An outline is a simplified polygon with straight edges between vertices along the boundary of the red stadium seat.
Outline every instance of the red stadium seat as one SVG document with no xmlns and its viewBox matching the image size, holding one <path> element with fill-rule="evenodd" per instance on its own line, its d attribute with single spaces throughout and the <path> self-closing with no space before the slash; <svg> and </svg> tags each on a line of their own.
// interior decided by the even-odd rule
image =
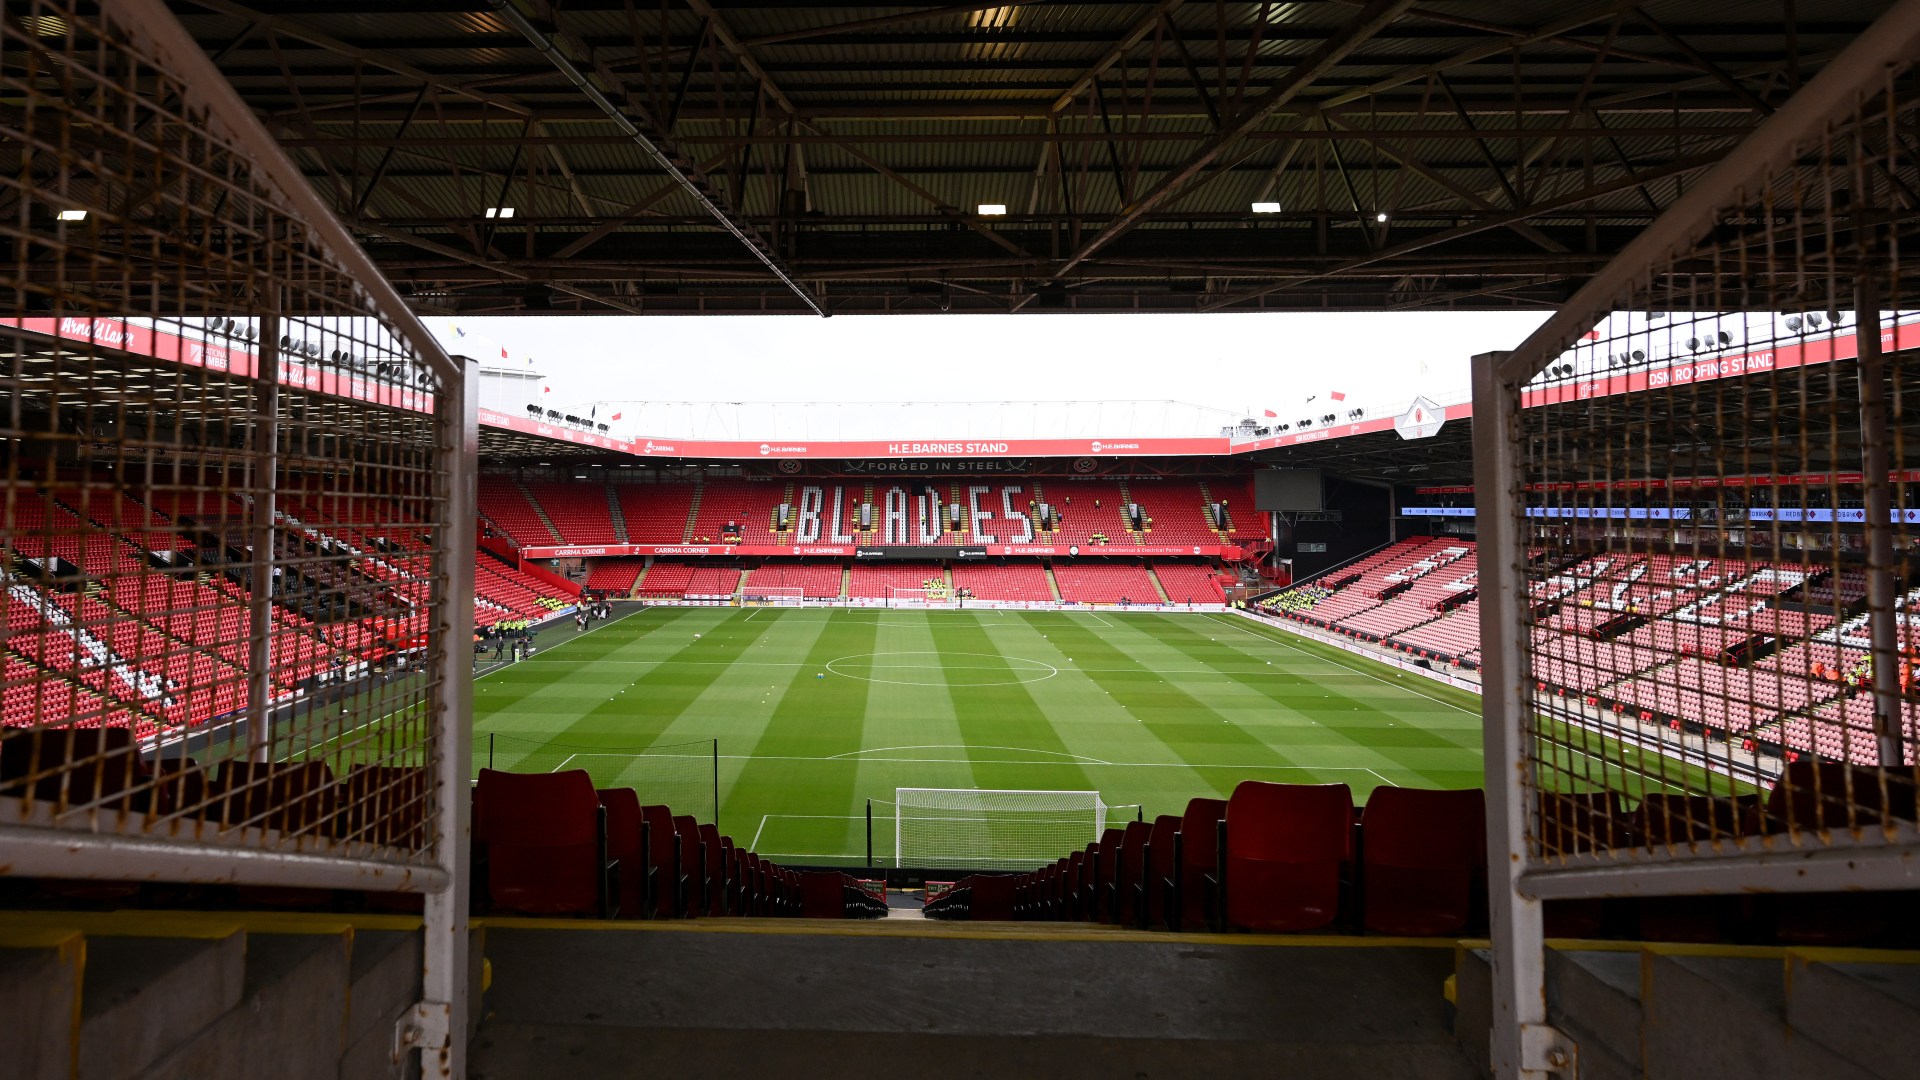
<svg viewBox="0 0 1920 1080">
<path fill-rule="evenodd" d="M 1104 830 L 1093 852 L 1092 877 L 1089 899 L 1092 909 L 1091 917 L 1100 922 L 1111 922 L 1120 850 L 1124 839 L 1124 829 L 1117 827 L 1111 827 Z"/>
<path fill-rule="evenodd" d="M 1222 871 L 1224 925 L 1261 932 L 1286 932 L 1315 929 L 1331 924 L 1339 913 L 1341 863 L 1351 860 L 1353 803 L 1346 784 L 1300 785 L 1247 781 L 1237 786 L 1228 803 Z"/>
<path fill-rule="evenodd" d="M 425 767 L 362 765 L 353 768 L 342 783 L 342 810 L 339 834 L 341 838 L 417 850 L 424 849 L 428 845 L 429 774 Z"/>
<path fill-rule="evenodd" d="M 88 728 L 0 729 L 0 795 L 22 797 L 31 791 L 32 798 L 74 806 L 98 804 L 110 809 L 143 810 L 150 802 L 145 792 L 135 792 L 147 774 L 134 750 L 132 732 L 126 727 Z M 127 792 L 135 793 L 119 800 L 112 797 Z"/>
<path fill-rule="evenodd" d="M 637 794 L 630 788 L 601 789 L 597 794 L 606 816 L 607 854 L 617 865 L 616 873 L 618 888 L 610 908 L 614 916 L 645 917 L 651 867 L 646 857 L 642 813 Z"/>
<path fill-rule="evenodd" d="M 611 907 L 612 875 L 607 853 L 606 814 L 586 770 L 538 774 L 516 774 L 484 769 L 479 774 L 476 799 L 485 806 L 475 838 L 485 846 L 487 894 L 494 907 L 530 914 L 607 914 Z"/>
<path fill-rule="evenodd" d="M 1915 786 L 1913 770 L 1886 770 L 1841 762 L 1804 760 L 1790 763 L 1768 795 L 1763 818 L 1772 832 L 1798 831 L 1803 849 L 1820 845 L 1814 834 L 1825 830 L 1843 836 L 1851 829 L 1877 829 L 1887 817 L 1912 822 L 1915 817 Z M 1784 944 L 1807 946 L 1841 946 L 1862 944 L 1884 933 L 1895 915 L 1894 894 L 1851 892 L 1832 895 L 1785 893 L 1772 898 L 1774 934 Z M 1785 848 L 1784 836 L 1775 842 Z"/>
<path fill-rule="evenodd" d="M 976 921 L 1004 921 L 1014 918 L 1013 906 L 1016 885 L 1020 878 L 1012 875 L 976 875 L 973 880 L 970 904 L 971 918 Z"/>
<path fill-rule="evenodd" d="M 651 917 L 677 918 L 686 915 L 684 904 L 686 871 L 681 859 L 682 847 L 676 832 L 674 818 L 669 807 L 658 805 L 642 806 L 642 815 L 647 837 L 647 856 L 651 889 L 648 902 Z"/>
<path fill-rule="evenodd" d="M 1629 845 L 1633 842 L 1618 796 L 1608 791 L 1540 794 L 1540 841 L 1547 854 L 1574 854 Z M 1548 902 L 1543 909 L 1544 932 L 1550 938 L 1590 938 L 1599 935 L 1605 925 L 1607 906 L 1602 900 L 1565 900 Z"/>
<path fill-rule="evenodd" d="M 703 859 L 700 871 L 700 880 L 697 890 L 702 899 L 702 912 L 710 917 L 724 914 L 723 884 L 727 854 L 731 843 L 719 833 L 716 826 L 704 823 L 698 827 L 699 839 L 703 849 Z"/>
<path fill-rule="evenodd" d="M 1218 824 L 1226 818 L 1227 800 L 1197 798 L 1190 801 L 1181 819 L 1178 851 L 1179 871 L 1174 880 L 1174 893 L 1170 909 L 1170 928 L 1176 931 L 1193 926 L 1212 926 L 1214 916 L 1207 889 L 1219 869 Z"/>
<path fill-rule="evenodd" d="M 1639 840 L 1660 852 L 1672 846 L 1707 843 L 1716 837 L 1727 838 L 1736 835 L 1743 815 L 1742 805 L 1736 800 L 1699 795 L 1657 793 L 1645 795 L 1629 820 L 1629 827 Z M 1665 896 L 1639 898 L 1631 903 L 1636 939 L 1708 943 L 1724 940 L 1722 898 L 1710 896 Z"/>
<path fill-rule="evenodd" d="M 1136 900 L 1140 927 L 1145 928 L 1171 924 L 1173 910 L 1171 904 L 1180 863 L 1180 847 L 1179 838 L 1181 819 L 1178 815 L 1160 815 L 1152 822 L 1144 856 L 1145 873 L 1139 885 Z"/>
<path fill-rule="evenodd" d="M 1124 926 L 1141 925 L 1144 921 L 1139 902 L 1142 884 L 1146 879 L 1145 857 L 1148 840 L 1154 826 L 1146 822 L 1137 820 L 1126 825 L 1119 847 L 1113 885 L 1110 920 Z"/>
<path fill-rule="evenodd" d="M 254 828 L 277 830 L 289 836 L 306 835 L 333 836 L 339 827 L 338 788 L 330 768 L 322 762 L 280 764 L 235 760 L 222 764 L 218 777 L 208 784 L 208 817 L 225 829 Z"/>
<path fill-rule="evenodd" d="M 1486 833 L 1484 794 L 1478 790 L 1436 791 L 1385 786 L 1374 789 L 1363 812 L 1361 865 L 1362 923 L 1366 930 L 1405 936 L 1442 936 L 1459 934 L 1475 921 L 1476 878 L 1484 874 Z"/>
<path fill-rule="evenodd" d="M 704 913 L 707 901 L 701 891 L 705 861 L 697 819 L 689 815 L 677 815 L 672 820 L 678 847 L 677 852 L 681 877 L 680 891 L 677 901 L 683 917 L 691 917 Z"/>
<path fill-rule="evenodd" d="M 800 917 L 814 919 L 842 919 L 846 917 L 844 876 L 838 872 L 818 871 L 809 871 L 800 874 Z"/>
</svg>

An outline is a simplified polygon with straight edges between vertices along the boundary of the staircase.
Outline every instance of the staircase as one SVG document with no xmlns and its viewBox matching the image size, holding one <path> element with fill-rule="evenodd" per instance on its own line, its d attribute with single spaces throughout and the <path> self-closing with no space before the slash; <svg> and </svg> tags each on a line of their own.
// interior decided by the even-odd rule
<svg viewBox="0 0 1920 1080">
<path fill-rule="evenodd" d="M 622 508 L 616 493 L 616 488 L 611 484 L 606 484 L 605 492 L 610 511 L 612 527 L 617 540 L 622 544 L 631 543 L 627 529 Z"/>
<path fill-rule="evenodd" d="M 790 481 L 785 485 L 780 503 L 794 508 L 795 516 L 794 523 L 797 524 L 797 509 L 794 505 L 794 483 Z M 793 531 L 791 527 L 784 531 L 780 529 L 778 520 L 769 522 L 769 531 L 783 542 L 792 539 L 789 534 Z"/>
<path fill-rule="evenodd" d="M 1172 603 L 1171 599 L 1164 586 L 1150 563 L 1147 568 L 1147 575 L 1152 583 L 1161 603 L 1166 604 Z"/>
<path fill-rule="evenodd" d="M 850 596 L 851 563 L 843 565 L 840 587 L 839 598 L 844 599 Z"/>
<path fill-rule="evenodd" d="M 516 478 L 515 485 L 533 509 L 537 517 L 546 529 L 556 544 L 562 544 L 566 542 L 524 481 Z"/>
<path fill-rule="evenodd" d="M 1230 540 L 1229 535 L 1233 530 L 1230 510 L 1224 513 L 1221 520 L 1217 521 L 1211 520 L 1211 509 L 1216 503 L 1206 482 L 1200 481 L 1199 486 L 1209 519 L 1209 527 L 1224 541 Z"/>
<path fill-rule="evenodd" d="M 549 1080 L 561 1069 L 572 1080 L 635 1075 L 635 1062 L 646 1062 L 646 1075 L 740 1077 L 786 1073 L 807 1077 L 897 1073 L 902 1063 L 965 1059 L 953 1074 L 975 1077 L 1140 1077 L 1209 1080 L 1265 1076 L 1347 1080 L 1469 1080 L 1474 1074 L 1449 1030 L 1441 986 L 1453 969 L 1452 945 L 1328 947 L 1254 936 L 1192 940 L 1076 925 L 1072 941 L 1046 940 L 1062 927 L 1024 924 L 968 925 L 890 918 L 869 923 L 824 925 L 814 934 L 788 920 L 757 920 L 752 932 L 726 932 L 697 920 L 665 933 L 651 927 L 492 927 L 486 942 L 495 977 L 471 1070 L 487 1080 Z"/>
<path fill-rule="evenodd" d="M 1607 949 L 1549 948 L 1545 956 L 1549 1021 L 1577 1044 L 1580 1078 L 1711 1076 L 1758 1078 L 1815 1077 L 1855 1079 L 1910 1076 L 1920 1057 L 1920 954 L 1888 951 L 1622 944 Z M 1490 1025 L 1490 961 L 1485 949 L 1461 949 L 1455 982 L 1456 1034 L 1464 1053 L 1485 1073 Z"/>
<path fill-rule="evenodd" d="M 1123 480 L 1118 483 L 1121 496 L 1121 505 L 1117 507 L 1121 520 L 1122 527 L 1134 546 L 1144 546 L 1144 540 L 1140 531 L 1136 531 L 1132 526 L 1127 517 L 1126 510 L 1128 505 L 1134 502 L 1126 482 Z M 1142 516 L 1142 523 L 1143 527 L 1147 524 L 1143 509 Z"/>
<path fill-rule="evenodd" d="M 1045 565 L 1045 573 L 1048 587 L 1054 603 L 1061 603 L 1063 598 L 1056 580 L 1052 564 L 1048 561 Z"/>
<path fill-rule="evenodd" d="M 8 1031 L 5 1075 L 14 1079 L 191 1080 L 251 1075 L 318 1080 L 406 1077 L 418 1071 L 391 1062 L 395 1023 L 421 996 L 421 922 L 414 917 L 240 912 L 12 912 L 0 913 L 0 1010 Z M 484 930 L 471 936 L 470 1000 L 480 1001 Z"/>
<path fill-rule="evenodd" d="M 699 511 L 704 491 L 704 485 L 697 485 L 692 499 L 690 503 L 686 521 L 683 527 L 681 543 L 687 543 L 691 541 L 694 527 Z"/>
</svg>

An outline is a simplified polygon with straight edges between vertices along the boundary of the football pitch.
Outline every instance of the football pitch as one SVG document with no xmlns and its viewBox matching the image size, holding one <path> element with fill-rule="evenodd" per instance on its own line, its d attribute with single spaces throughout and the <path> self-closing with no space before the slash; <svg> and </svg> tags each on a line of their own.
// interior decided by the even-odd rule
<svg viewBox="0 0 1920 1080">
<path fill-rule="evenodd" d="M 1192 796 L 1225 796 L 1242 780 L 1349 784 L 1358 803 L 1376 786 L 1471 787 L 1482 783 L 1479 699 L 1471 695 L 1229 615 L 1090 612 L 651 608 L 627 615 L 479 678 L 474 689 L 477 763 L 521 771 L 586 768 L 600 786 L 634 786 L 644 801 L 674 801 L 676 812 L 712 817 L 715 770 L 720 828 L 769 858 L 849 864 L 865 860 L 867 801 L 874 801 L 873 848 L 882 863 L 894 853 L 892 805 L 896 787 L 1094 790 L 1123 818 L 1180 812 Z"/>
</svg>

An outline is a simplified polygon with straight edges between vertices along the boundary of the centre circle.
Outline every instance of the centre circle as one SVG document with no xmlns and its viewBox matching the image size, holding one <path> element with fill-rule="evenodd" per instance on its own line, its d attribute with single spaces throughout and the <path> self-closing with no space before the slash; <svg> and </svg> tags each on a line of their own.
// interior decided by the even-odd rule
<svg viewBox="0 0 1920 1080">
<path fill-rule="evenodd" d="M 888 685 L 942 687 L 978 687 L 1020 685 L 1045 680 L 1058 674 L 1058 668 L 1043 662 L 1013 656 L 943 651 L 907 651 L 856 654 L 835 659 L 825 665 L 827 671 L 844 677 Z M 997 661 L 998 664 L 971 664 L 942 662 L 956 658 Z"/>
</svg>

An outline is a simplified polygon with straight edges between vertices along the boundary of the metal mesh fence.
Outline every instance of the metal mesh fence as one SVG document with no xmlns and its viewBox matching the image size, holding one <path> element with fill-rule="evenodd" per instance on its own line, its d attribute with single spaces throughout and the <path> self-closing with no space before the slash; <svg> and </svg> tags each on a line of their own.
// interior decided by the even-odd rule
<svg viewBox="0 0 1920 1080">
<path fill-rule="evenodd" d="M 1920 222 L 1920 163 L 1912 134 L 1920 85 L 1906 67 L 1852 72 L 1859 82 L 1843 105 L 1785 140 L 1736 187 L 1702 193 L 1635 246 L 1613 267 L 1613 285 L 1583 310 L 1566 312 L 1507 362 L 1518 375 L 1503 387 L 1514 466 L 1502 477 L 1505 527 L 1520 626 L 1519 665 L 1508 670 L 1525 700 L 1526 855 L 1548 868 L 1599 852 L 1628 857 L 1820 846 L 1912 835 L 1920 645 L 1920 427 L 1920 295 L 1902 253 Z"/>
<path fill-rule="evenodd" d="M 1 691 L 0 804 L 8 824 L 429 864 L 445 799 L 427 779 L 449 695 L 470 613 L 452 614 L 458 425 L 449 421 L 445 355 L 422 356 L 423 337 L 337 228 L 287 183 L 298 174 L 262 165 L 278 148 L 205 103 L 209 89 L 137 20 L 108 21 L 117 6 L 21 0 L 0 17 L 0 378 Z"/>
</svg>

